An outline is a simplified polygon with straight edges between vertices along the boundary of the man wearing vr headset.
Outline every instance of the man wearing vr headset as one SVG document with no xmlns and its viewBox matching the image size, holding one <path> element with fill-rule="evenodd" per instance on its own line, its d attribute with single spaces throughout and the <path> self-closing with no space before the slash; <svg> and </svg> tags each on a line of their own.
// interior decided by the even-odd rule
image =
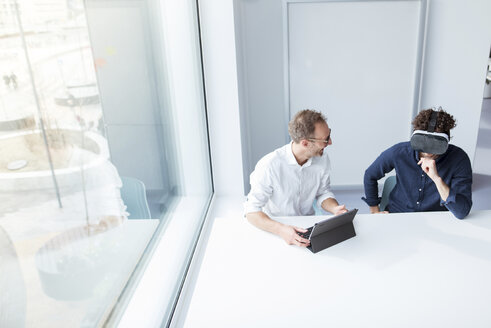
<svg viewBox="0 0 491 328">
<path fill-rule="evenodd" d="M 399 143 L 386 150 L 369 166 L 364 175 L 365 201 L 369 205 L 371 213 L 406 212 L 435 211 L 449 210 L 459 219 L 463 219 L 470 211 L 472 204 L 472 171 L 470 161 L 466 153 L 459 147 L 449 144 L 450 130 L 455 127 L 455 119 L 439 107 L 438 111 L 434 108 L 421 111 L 414 119 L 412 123 L 414 131 L 410 141 Z M 390 195 L 386 211 L 380 212 L 379 206 L 380 200 L 378 196 L 378 180 L 394 169 L 396 170 L 396 184 Z"/>
</svg>

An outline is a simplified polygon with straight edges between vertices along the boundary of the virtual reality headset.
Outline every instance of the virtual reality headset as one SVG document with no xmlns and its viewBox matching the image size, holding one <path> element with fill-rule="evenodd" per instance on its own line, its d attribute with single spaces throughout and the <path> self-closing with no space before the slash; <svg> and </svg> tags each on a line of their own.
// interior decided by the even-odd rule
<svg viewBox="0 0 491 328">
<path fill-rule="evenodd" d="M 413 149 L 420 152 L 431 154 L 440 155 L 445 153 L 448 147 L 449 138 L 446 133 L 442 133 L 434 132 L 437 122 L 438 112 L 433 108 L 431 113 L 430 120 L 427 131 L 421 130 L 415 130 L 412 135 L 410 142 Z"/>
<path fill-rule="evenodd" d="M 420 130 L 415 130 L 412 135 L 410 142 L 411 145 L 414 150 L 430 154 L 440 155 L 445 153 L 448 147 L 449 138 L 447 134 L 443 133 L 431 132 Z"/>
</svg>

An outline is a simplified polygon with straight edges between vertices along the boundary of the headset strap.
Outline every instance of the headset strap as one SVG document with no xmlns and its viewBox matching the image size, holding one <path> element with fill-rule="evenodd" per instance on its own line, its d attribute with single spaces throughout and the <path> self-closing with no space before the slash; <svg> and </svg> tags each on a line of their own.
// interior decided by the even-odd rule
<svg viewBox="0 0 491 328">
<path fill-rule="evenodd" d="M 435 130 L 438 114 L 438 112 L 433 110 L 432 111 L 431 115 L 430 120 L 427 131 L 430 132 L 434 132 Z"/>
</svg>

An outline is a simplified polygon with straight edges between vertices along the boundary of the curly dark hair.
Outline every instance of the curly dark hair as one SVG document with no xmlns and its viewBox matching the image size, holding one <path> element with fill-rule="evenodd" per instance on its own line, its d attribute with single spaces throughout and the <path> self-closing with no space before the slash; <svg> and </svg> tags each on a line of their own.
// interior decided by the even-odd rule
<svg viewBox="0 0 491 328">
<path fill-rule="evenodd" d="M 456 121 L 453 116 L 446 112 L 440 107 L 438 110 L 432 108 L 423 110 L 419 112 L 412 122 L 413 130 L 422 130 L 427 131 L 432 111 L 437 111 L 438 113 L 437 120 L 435 128 L 435 132 L 446 133 L 450 138 L 450 130 L 456 126 Z"/>
<path fill-rule="evenodd" d="M 308 109 L 304 109 L 296 113 L 288 125 L 288 130 L 291 137 L 294 142 L 297 143 L 304 139 L 313 138 L 315 129 L 315 124 L 320 122 L 322 123 L 326 123 L 326 119 L 323 114 L 317 111 Z"/>
</svg>

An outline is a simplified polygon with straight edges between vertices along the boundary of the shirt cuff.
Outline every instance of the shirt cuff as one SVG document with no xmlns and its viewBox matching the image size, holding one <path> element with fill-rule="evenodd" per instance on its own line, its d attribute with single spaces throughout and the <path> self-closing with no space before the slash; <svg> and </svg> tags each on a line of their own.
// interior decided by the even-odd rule
<svg viewBox="0 0 491 328">
<path fill-rule="evenodd" d="M 249 213 L 258 212 L 263 211 L 262 207 L 258 206 L 254 204 L 251 204 L 251 202 L 247 201 L 244 204 L 244 216 Z"/>
<path fill-rule="evenodd" d="M 319 208 L 322 208 L 322 202 L 327 199 L 330 198 L 331 198 L 335 199 L 335 195 L 331 192 L 324 194 L 318 197 L 317 198 L 317 204 Z"/>
<path fill-rule="evenodd" d="M 446 201 L 445 201 L 442 199 L 441 198 L 440 204 L 441 206 L 446 205 L 451 203 L 455 203 L 456 199 L 456 193 L 451 190 L 453 189 L 451 189 Z"/>
<path fill-rule="evenodd" d="M 375 198 L 370 198 L 368 199 L 364 197 L 361 197 L 361 199 L 365 201 L 369 206 L 375 206 L 379 205 L 381 201 L 381 197 Z"/>
</svg>

